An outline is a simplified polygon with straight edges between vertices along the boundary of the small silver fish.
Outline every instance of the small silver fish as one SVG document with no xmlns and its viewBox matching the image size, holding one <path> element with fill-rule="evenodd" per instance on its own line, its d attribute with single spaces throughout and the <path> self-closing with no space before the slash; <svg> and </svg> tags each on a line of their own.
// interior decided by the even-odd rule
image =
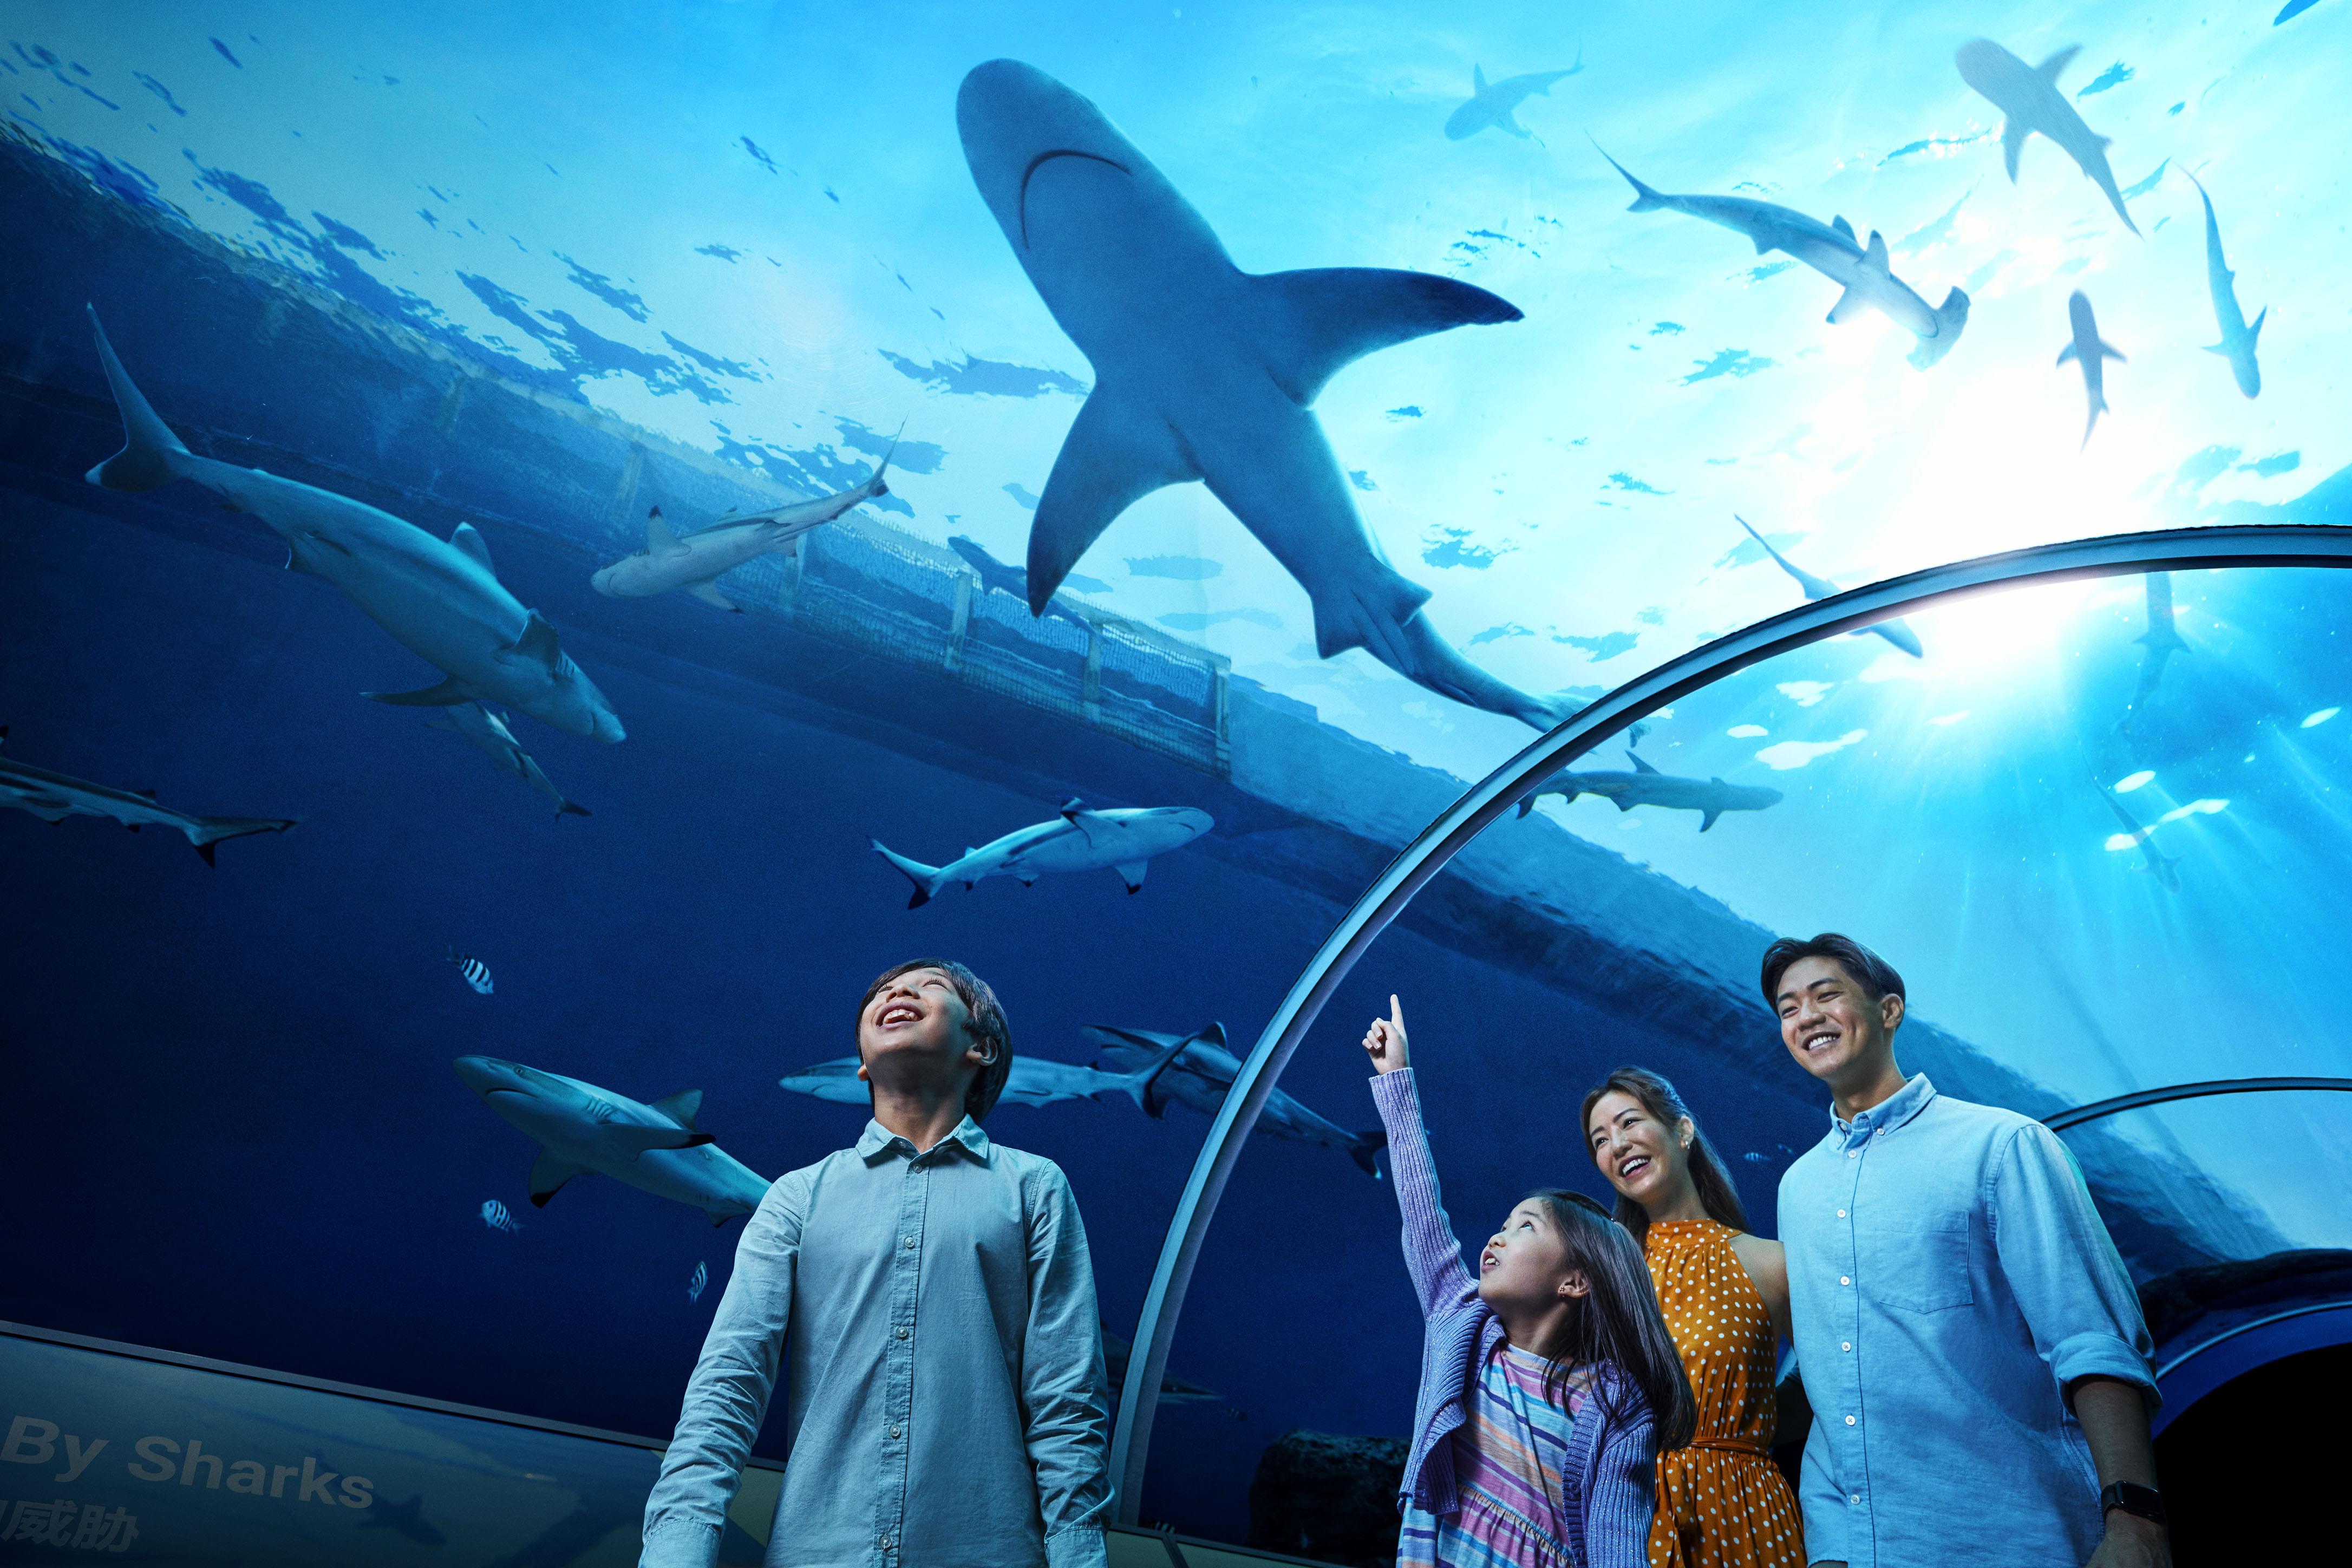
<svg viewBox="0 0 2352 1568">
<path fill-rule="evenodd" d="M 500 1200 L 493 1198 L 483 1203 L 479 1212 L 483 1222 L 492 1229 L 511 1234 L 520 1230 L 521 1226 Z"/>
<path fill-rule="evenodd" d="M 690 1302 L 698 1301 L 707 1286 L 709 1275 L 706 1262 L 698 1261 L 688 1282 L 687 1293 Z"/>
<path fill-rule="evenodd" d="M 477 958 L 460 953 L 452 948 L 449 953 L 449 962 L 456 965 L 466 984 L 478 994 L 488 996 L 494 992 L 494 983 L 488 966 Z"/>
<path fill-rule="evenodd" d="M 1767 1156 L 1759 1152 L 1750 1152 L 1744 1155 L 1744 1159 L 1750 1163 L 1762 1163 L 1767 1162 Z"/>
</svg>

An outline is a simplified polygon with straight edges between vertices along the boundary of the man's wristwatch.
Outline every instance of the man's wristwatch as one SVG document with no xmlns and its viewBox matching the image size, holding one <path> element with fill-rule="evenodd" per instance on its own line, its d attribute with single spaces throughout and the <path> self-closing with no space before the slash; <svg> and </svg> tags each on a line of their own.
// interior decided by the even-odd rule
<svg viewBox="0 0 2352 1568">
<path fill-rule="evenodd" d="M 2101 1492 L 2099 1500 L 2103 1517 L 2109 1510 L 2120 1509 L 2132 1515 L 2162 1525 L 2166 1523 L 2166 1513 L 2160 1493 L 2154 1489 L 2127 1482 L 2117 1482 L 2108 1486 Z"/>
</svg>

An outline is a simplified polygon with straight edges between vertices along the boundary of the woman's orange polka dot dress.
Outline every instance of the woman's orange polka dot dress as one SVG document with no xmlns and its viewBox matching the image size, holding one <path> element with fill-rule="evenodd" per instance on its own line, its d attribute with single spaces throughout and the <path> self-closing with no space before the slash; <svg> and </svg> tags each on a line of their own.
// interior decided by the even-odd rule
<svg viewBox="0 0 2352 1568">
<path fill-rule="evenodd" d="M 1698 1404 L 1697 1434 L 1691 1447 L 1662 1455 L 1656 1469 L 1656 1508 L 1649 1545 L 1650 1568 L 1805 1568 L 1801 1514 L 1794 1495 L 1769 1456 L 1775 1427 L 1775 1331 L 1764 1303 L 1730 1246 L 1733 1229 L 1709 1219 L 1653 1223 L 1644 1247 L 1663 1313 Z"/>
</svg>

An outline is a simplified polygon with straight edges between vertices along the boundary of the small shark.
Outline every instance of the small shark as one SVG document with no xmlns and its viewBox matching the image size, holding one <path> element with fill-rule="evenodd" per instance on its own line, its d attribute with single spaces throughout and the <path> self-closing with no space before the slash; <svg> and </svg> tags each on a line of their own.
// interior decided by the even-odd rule
<svg viewBox="0 0 2352 1568">
<path fill-rule="evenodd" d="M 1103 1049 L 1103 1059 L 1119 1067 L 1149 1062 L 1175 1046 L 1172 1068 L 1158 1080 L 1144 1108 L 1157 1119 L 1172 1100 L 1213 1118 L 1240 1070 L 1240 1062 L 1229 1050 L 1222 1024 L 1213 1023 L 1188 1035 L 1101 1026 L 1088 1026 L 1083 1032 Z M 1384 1131 L 1350 1132 L 1314 1112 L 1282 1089 L 1273 1089 L 1260 1113 L 1257 1128 L 1271 1135 L 1340 1150 L 1376 1181 L 1381 1177 L 1376 1156 L 1388 1142 Z"/>
<path fill-rule="evenodd" d="M 714 1226 L 755 1211 L 771 1184 L 716 1147 L 713 1137 L 693 1128 L 702 1092 L 688 1089 L 646 1105 L 573 1079 L 484 1055 L 456 1058 L 457 1075 L 493 1110 L 544 1146 L 528 1178 L 530 1203 L 541 1208 L 566 1182 L 582 1173 L 600 1173 L 654 1194 L 703 1209 Z"/>
<path fill-rule="evenodd" d="M 215 864 L 215 844 L 221 840 L 268 832 L 281 833 L 297 825 L 295 820 L 198 816 L 160 805 L 152 790 L 127 790 L 94 784 L 22 763 L 0 753 L 0 805 L 25 810 L 55 826 L 69 816 L 81 815 L 113 818 L 133 832 L 149 824 L 170 828 L 184 835 L 208 866 Z M 8 729 L 0 725 L 0 742 L 5 742 Z"/>
<path fill-rule="evenodd" d="M 1958 72 L 1969 86 L 2000 110 L 2005 117 L 2000 141 L 2007 172 L 2013 185 L 2017 182 L 2020 154 L 2028 137 L 2038 131 L 2061 147 L 2105 195 L 2127 228 L 2138 236 L 2105 153 L 2111 139 L 2092 133 L 2077 111 L 2056 87 L 2056 79 L 2080 49 L 2070 45 L 2032 68 L 1992 40 L 1979 38 L 1962 46 L 1955 58 Z"/>
<path fill-rule="evenodd" d="M 2144 635 L 2134 640 L 2145 649 L 2132 707 L 2137 711 L 2158 687 L 2166 662 L 2175 654 L 2191 653 L 2195 650 L 2178 634 L 2175 623 L 2175 609 L 2169 573 L 2149 573 L 2145 577 L 2147 626 Z"/>
<path fill-rule="evenodd" d="M 445 1546 L 446 1539 L 442 1531 L 423 1520 L 421 1513 L 422 1498 L 420 1493 L 403 1504 L 393 1504 L 380 1497 L 375 1499 L 360 1521 L 362 1528 L 373 1527 L 385 1528 L 421 1545 L 434 1547 Z"/>
<path fill-rule="evenodd" d="M 2072 337 L 2057 356 L 2056 366 L 2080 362 L 2088 402 L 2088 416 L 2083 440 L 2085 448 L 2099 415 L 2109 410 L 2104 396 L 2104 360 L 2110 358 L 2124 363 L 2125 356 L 2099 337 L 2091 304 L 2084 291 L 2077 289 L 2070 295 L 2069 310 Z"/>
<path fill-rule="evenodd" d="M 2115 795 L 2094 774 L 2092 783 L 2140 852 L 2140 868 L 2150 872 L 2168 893 L 2179 894 L 2181 890 L 2181 882 L 2177 869 L 2179 859 L 2158 851 L 2153 842 L 2153 829 L 2141 825 Z"/>
<path fill-rule="evenodd" d="M 556 803 L 557 815 L 592 816 L 587 808 L 568 799 L 554 786 L 530 755 L 520 745 L 501 716 L 471 700 L 442 708 L 426 719 L 428 726 L 456 733 L 488 755 L 501 770 L 517 776 Z"/>
<path fill-rule="evenodd" d="M 1622 813 L 1642 805 L 1702 812 L 1701 833 L 1710 830 L 1721 814 L 1727 811 L 1762 811 L 1782 801 L 1782 792 L 1767 786 L 1729 785 L 1718 777 L 1701 780 L 1663 773 L 1629 750 L 1633 771 L 1557 772 L 1519 801 L 1518 816 L 1527 816 L 1540 795 L 1557 794 L 1569 803 L 1584 794 L 1611 798 Z"/>
<path fill-rule="evenodd" d="M 1154 1082 L 1183 1047 L 1181 1042 L 1129 1071 L 1111 1073 L 1087 1066 L 1022 1054 L 1013 1056 L 998 1101 L 1040 1108 L 1060 1102 L 1100 1100 L 1108 1095 L 1124 1094 L 1139 1108 L 1150 1111 Z M 863 1106 L 872 1103 L 869 1086 L 857 1077 L 862 1059 L 854 1056 L 815 1064 L 779 1079 L 780 1088 L 835 1103 Z"/>
<path fill-rule="evenodd" d="M 1866 246 L 1857 242 L 1852 225 L 1838 216 L 1829 226 L 1790 208 L 1747 197 L 1662 194 L 1637 178 L 1595 143 L 1596 147 L 1638 193 L 1627 210 L 1639 213 L 1666 208 L 1731 229 L 1750 238 L 1759 255 L 1778 249 L 1843 285 L 1844 290 L 1828 313 L 1827 321 L 1839 324 L 1864 310 L 1875 310 L 1915 335 L 1918 342 L 1907 361 L 1919 370 L 1933 366 L 1950 352 L 1966 324 L 1969 297 L 1957 287 L 1950 289 L 1942 305 L 1931 310 L 1921 296 L 1891 274 L 1886 244 L 1874 229 Z"/>
<path fill-rule="evenodd" d="M 1736 513 L 1734 518 L 1790 576 L 1799 583 L 1807 601 L 1820 601 L 1842 592 L 1834 583 L 1802 570 L 1786 558 Z M 1898 618 L 1864 627 L 1866 633 L 1876 635 L 1914 658 L 1924 658 L 1923 648 L 1918 639 L 1903 620 Z"/>
<path fill-rule="evenodd" d="M 980 579 L 983 592 L 1003 592 L 1024 603 L 1028 603 L 1027 574 L 1023 569 L 997 561 L 982 544 L 968 536 L 950 536 L 947 542 L 951 550 L 971 567 Z M 1084 627 L 1089 624 L 1062 603 L 1057 595 L 1048 601 L 1044 615 L 1060 616 Z"/>
<path fill-rule="evenodd" d="M 870 846 L 915 884 L 908 908 L 921 907 L 950 882 L 961 882 L 969 890 L 984 877 L 1009 876 L 1030 887 L 1044 873 L 1113 868 L 1132 895 L 1143 886 L 1150 858 L 1189 844 L 1214 826 L 1209 814 L 1189 806 L 1089 810 L 1075 796 L 1062 805 L 1058 818 L 1018 830 L 980 847 L 968 847 L 963 856 L 943 867 L 929 866 L 897 854 L 875 839 Z"/>
<path fill-rule="evenodd" d="M 593 683 L 562 651 L 555 628 L 534 610 L 528 610 L 498 581 L 486 543 L 470 524 L 460 523 L 446 542 L 387 512 L 298 481 L 192 454 L 165 426 L 128 376 L 90 308 L 97 349 L 126 429 L 125 449 L 87 472 L 88 482 L 112 489 L 141 492 L 185 478 L 221 497 L 233 510 L 252 513 L 287 540 L 289 570 L 323 577 L 343 591 L 392 637 L 446 673 L 435 687 L 404 693 L 364 693 L 373 700 L 409 706 L 446 707 L 471 700 L 497 700 L 565 732 L 614 743 L 625 738 L 624 726 Z"/>
<path fill-rule="evenodd" d="M 1474 95 L 1451 113 L 1444 131 L 1449 140 L 1463 141 L 1492 126 L 1517 138 L 1528 139 L 1532 134 L 1514 119 L 1515 110 L 1530 94 L 1548 94 L 1551 85 L 1583 69 L 1580 43 L 1575 65 L 1561 70 L 1524 74 L 1489 84 L 1481 67 L 1474 65 Z"/>
<path fill-rule="evenodd" d="M 2233 291 L 2234 273 L 2227 267 L 2213 206 L 2206 191 L 2194 174 L 2184 170 L 2198 188 L 2204 209 L 2208 280 L 2221 341 L 2205 351 L 2226 358 L 2241 390 L 2250 399 L 2261 392 L 2261 376 L 2256 356 L 2257 341 L 2267 314 L 2267 307 L 2250 323 L 2246 322 Z"/>
<path fill-rule="evenodd" d="M 1518 321 L 1520 310 L 1486 290 L 1432 274 L 1370 268 L 1320 268 L 1257 276 L 1240 271 L 1199 212 L 1090 102 L 1031 66 L 1003 58 L 980 65 L 965 77 L 957 103 L 959 131 L 974 183 L 1045 306 L 1094 367 L 1097 384 L 1072 426 L 1036 508 L 1027 556 L 1027 602 L 1038 615 L 1087 548 L 1134 501 L 1169 485 L 1202 480 L 1310 595 L 1320 658 L 1361 646 L 1397 672 L 1443 696 L 1549 730 L 1565 715 L 1564 704 L 1519 692 L 1465 659 L 1419 614 L 1429 592 L 1396 573 L 1365 527 L 1347 479 L 1310 406 L 1333 374 L 1373 351 L 1465 324 Z"/>
<path fill-rule="evenodd" d="M 1100 1331 L 1110 1396 L 1114 1402 L 1120 1396 L 1132 1351 L 1131 1342 L 1115 1333 L 1106 1322 L 1101 1324 Z M 1199 1403 L 1222 1400 L 1222 1395 L 1164 1372 L 1159 1398 L 1161 1404 Z"/>
<path fill-rule="evenodd" d="M 801 537 L 868 500 L 889 493 L 884 476 L 897 444 L 896 438 L 868 479 L 834 495 L 732 517 L 681 535 L 672 533 L 656 505 L 648 510 L 646 548 L 604 567 L 591 575 L 592 587 L 611 597 L 646 597 L 680 591 L 732 614 L 741 610 L 715 585 L 719 576 L 764 553 L 795 553 Z"/>
</svg>

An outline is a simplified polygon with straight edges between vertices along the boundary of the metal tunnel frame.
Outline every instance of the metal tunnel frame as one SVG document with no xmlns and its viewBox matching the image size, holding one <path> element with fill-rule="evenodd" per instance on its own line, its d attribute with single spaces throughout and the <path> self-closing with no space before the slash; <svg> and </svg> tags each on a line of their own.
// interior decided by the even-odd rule
<svg viewBox="0 0 2352 1568">
<path fill-rule="evenodd" d="M 2259 1077 L 2195 1082 L 2131 1093 L 2087 1104 L 2042 1119 L 2052 1131 L 2059 1131 L 2114 1114 L 2175 1101 L 2238 1093 L 2316 1091 L 2352 1092 L 2352 1079 L 2324 1077 Z"/>
<path fill-rule="evenodd" d="M 1173 1334 L 1205 1235 L 1242 1148 L 1292 1054 L 1353 964 L 1418 891 L 1465 847 L 1543 779 L 1662 706 L 1780 654 L 1915 610 L 2002 587 L 2186 568 L 2352 566 L 2352 526 L 2253 524 L 2147 531 L 2050 544 L 1951 563 L 1849 591 L 1753 625 L 1660 666 L 1590 704 L 1470 788 L 1409 844 L 1359 898 L 1305 967 L 1240 1067 L 1202 1146 L 1170 1224 L 1139 1321 L 1114 1427 L 1110 1466 L 1119 1522 L 1139 1523 L 1150 1436 Z"/>
</svg>

